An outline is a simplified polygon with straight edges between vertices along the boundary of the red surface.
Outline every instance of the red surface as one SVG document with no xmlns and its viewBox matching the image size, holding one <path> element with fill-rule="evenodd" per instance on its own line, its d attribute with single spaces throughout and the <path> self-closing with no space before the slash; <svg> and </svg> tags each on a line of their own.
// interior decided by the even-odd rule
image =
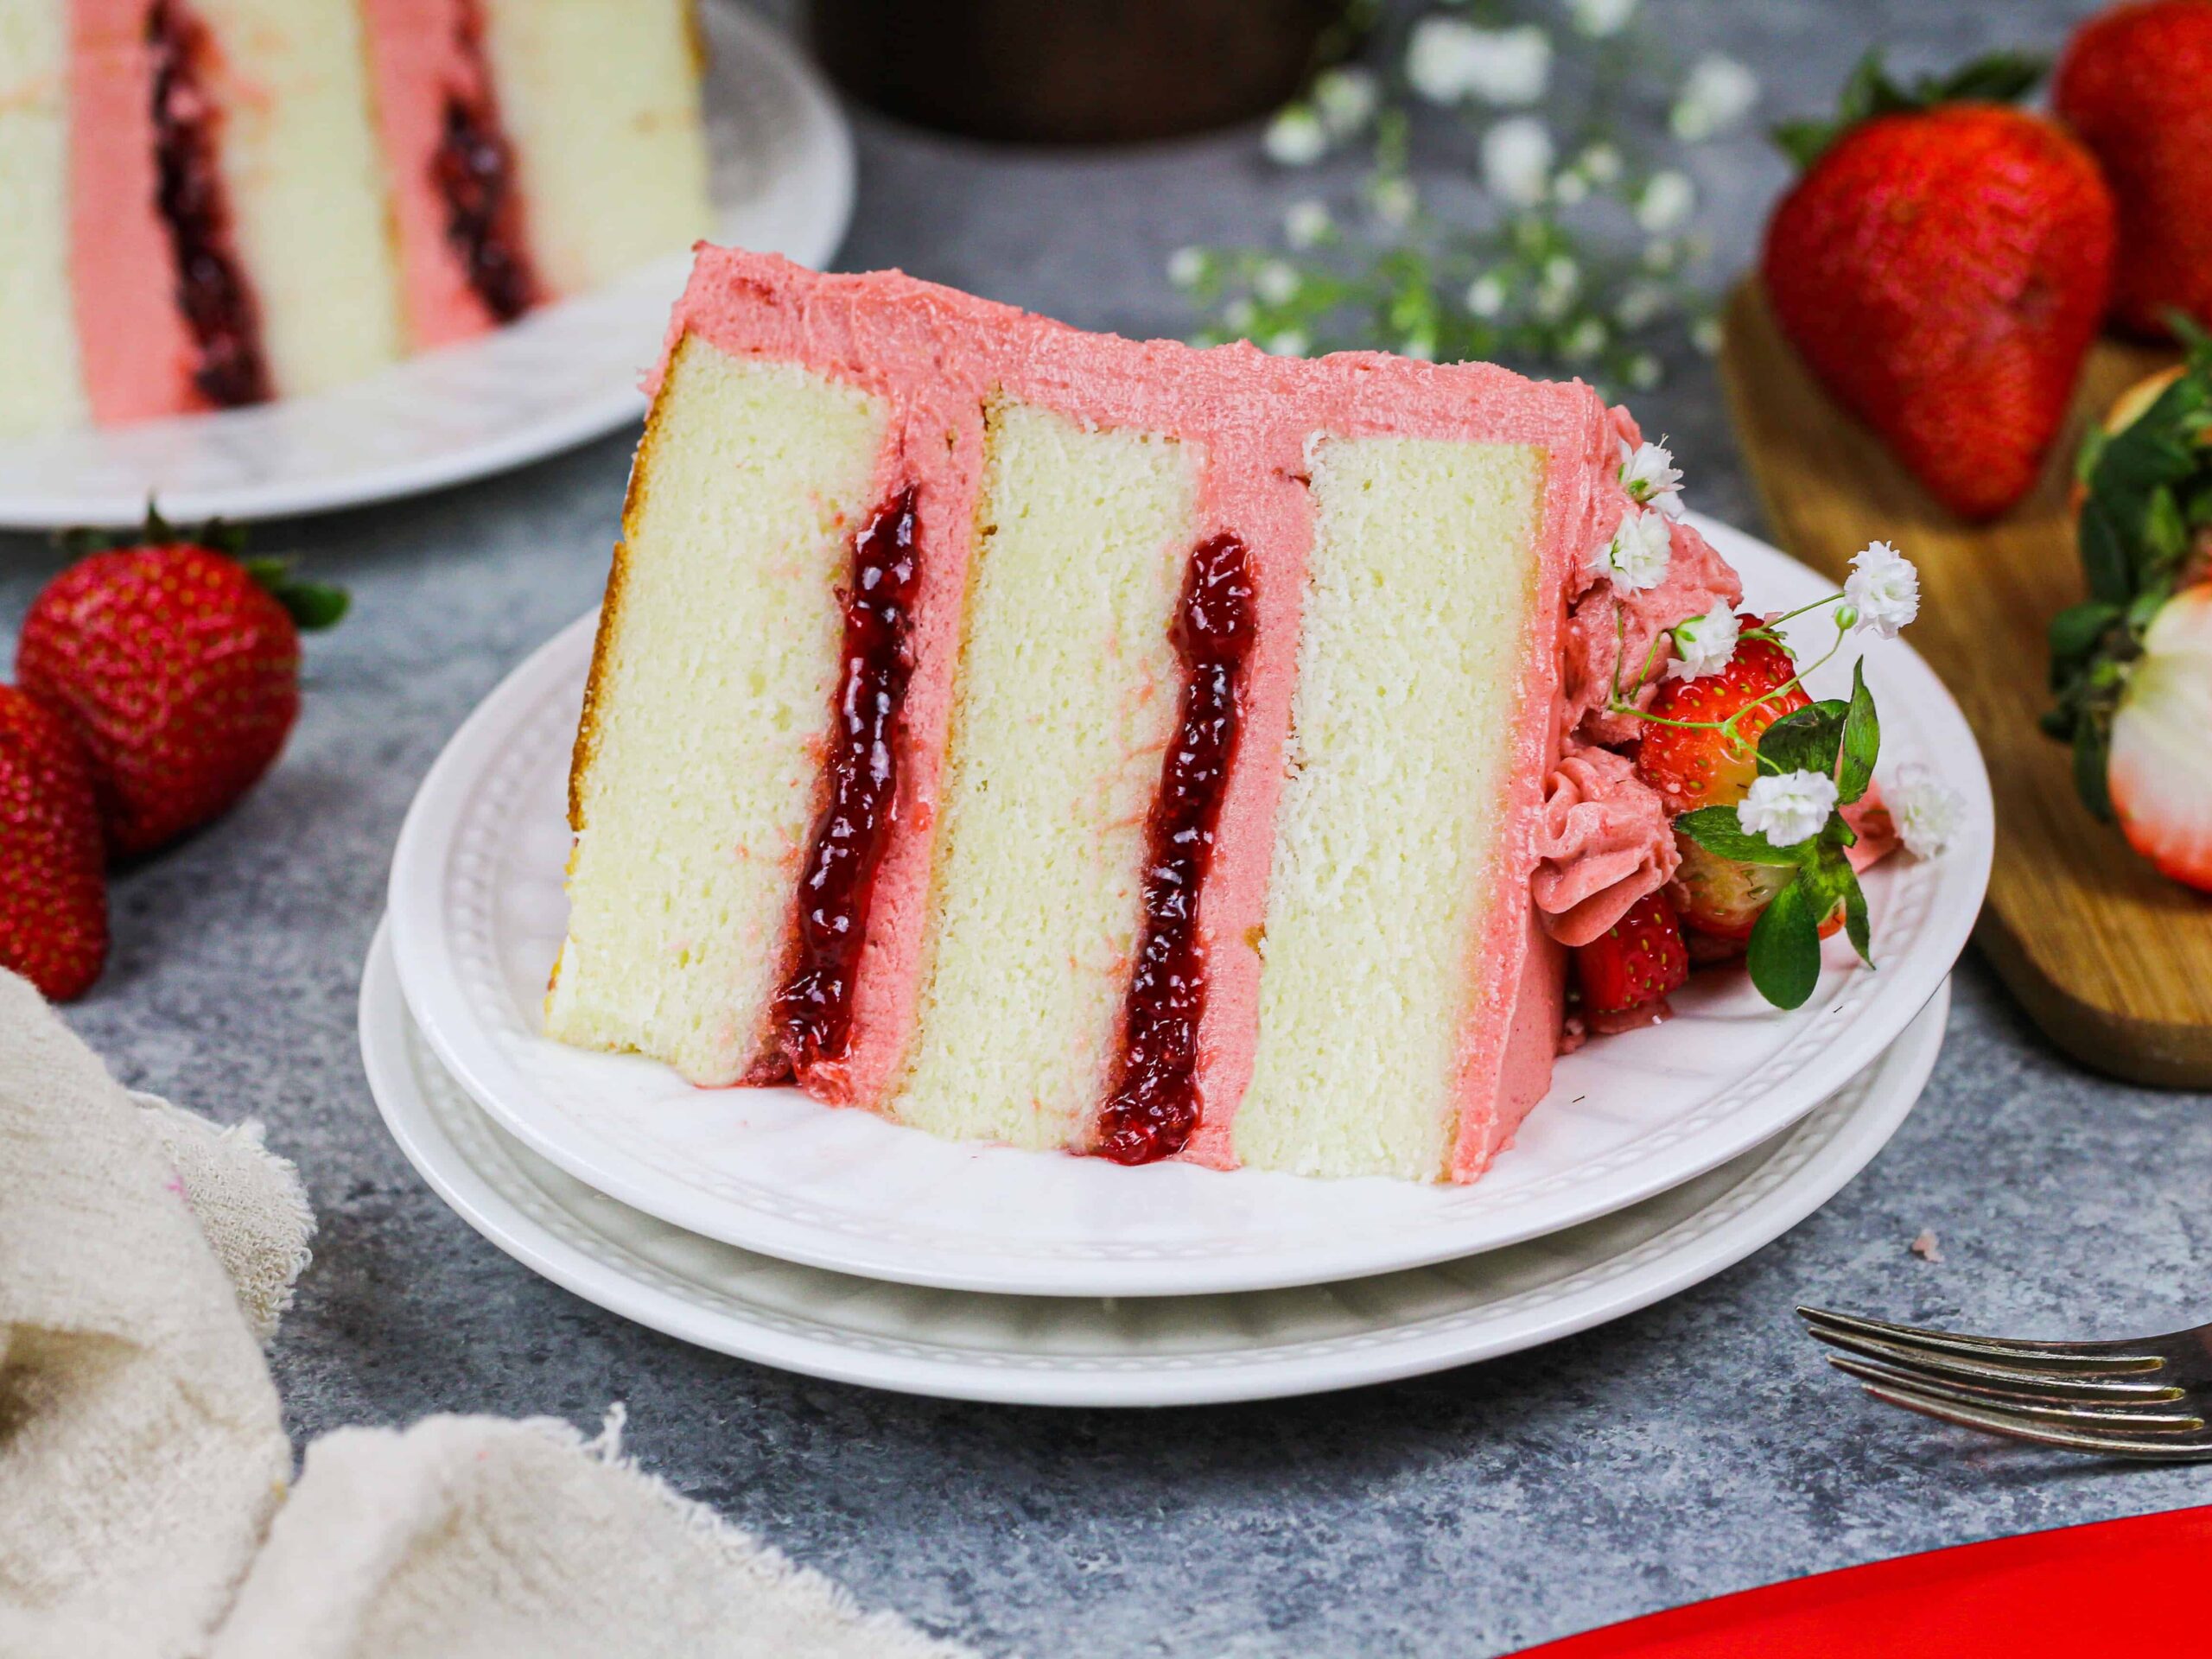
<svg viewBox="0 0 2212 1659">
<path fill-rule="evenodd" d="M 1819 1575 L 1682 1607 L 1526 1650 L 1522 1659 L 1896 1659 L 1940 1653 L 1946 1659 L 2082 1659 L 2082 1656 L 2140 1651 L 2179 1656 L 2212 1651 L 2212 1506 L 1976 1543 Z"/>
</svg>

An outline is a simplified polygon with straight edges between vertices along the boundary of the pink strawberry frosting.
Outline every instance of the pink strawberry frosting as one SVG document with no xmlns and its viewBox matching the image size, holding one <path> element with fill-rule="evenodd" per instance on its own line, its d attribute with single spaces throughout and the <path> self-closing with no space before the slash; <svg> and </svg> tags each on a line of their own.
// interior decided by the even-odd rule
<svg viewBox="0 0 2212 1659">
<path fill-rule="evenodd" d="M 1564 757 L 1548 780 L 1537 834 L 1537 861 L 1530 891 L 1546 931 L 1562 945 L 1580 946 L 1601 936 L 1638 899 L 1659 888 L 1673 875 L 1680 857 L 1663 805 L 1657 793 L 1636 778 L 1629 758 L 1608 749 L 1589 747 Z"/>
</svg>

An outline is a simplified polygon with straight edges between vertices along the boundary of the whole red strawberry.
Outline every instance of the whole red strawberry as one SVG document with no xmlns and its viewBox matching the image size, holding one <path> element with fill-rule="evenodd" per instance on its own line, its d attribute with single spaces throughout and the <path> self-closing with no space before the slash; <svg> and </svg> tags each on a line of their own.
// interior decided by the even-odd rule
<svg viewBox="0 0 2212 1659">
<path fill-rule="evenodd" d="M 1636 773 L 1659 792 L 1670 814 L 1742 801 L 1758 772 L 1756 753 L 1758 738 L 1776 721 L 1808 705 L 1809 699 L 1801 685 L 1794 684 L 1798 668 L 1786 650 L 1771 638 L 1742 638 L 1727 665 L 1717 674 L 1663 682 L 1648 712 L 1656 718 L 1644 726 L 1636 760 Z M 1733 738 L 1717 730 L 1691 729 L 1662 721 L 1719 722 L 1735 718 Z M 1749 631 L 1764 626 L 1757 616 L 1738 615 L 1738 628 Z"/>
<path fill-rule="evenodd" d="M 1585 1013 L 1600 1020 L 1656 1004 L 1687 981 L 1689 963 L 1675 916 L 1664 898 L 1654 893 L 1638 900 L 1607 932 L 1574 951 L 1574 963 Z"/>
<path fill-rule="evenodd" d="M 2076 33 L 2061 63 L 2054 89 L 2054 108 L 2101 161 L 2119 207 L 2119 252 L 2112 308 L 2114 319 L 2133 332 L 2159 338 L 2170 334 L 2166 314 L 2176 308 L 2212 326 L 2212 0 L 2154 0 L 2113 9 L 2089 21 Z"/>
<path fill-rule="evenodd" d="M 23 689 L 67 715 L 90 755 L 110 849 L 118 856 L 148 853 L 221 814 L 261 777 L 279 753 L 299 709 L 300 626 L 326 626 L 344 610 L 343 596 L 329 589 L 289 584 L 271 562 L 243 563 L 216 545 L 221 531 L 184 538 L 153 518 L 144 542 L 95 553 L 67 568 L 38 594 L 24 620 L 16 667 Z"/>
<path fill-rule="evenodd" d="M 108 946 L 103 836 L 88 759 L 64 717 L 14 687 L 0 685 L 0 965 L 22 974 L 50 1000 L 68 1000 L 87 989 L 101 971 Z"/>
<path fill-rule="evenodd" d="M 1996 60 L 1908 91 L 1892 85 L 1870 59 L 1847 88 L 1840 127 L 1795 124 L 1777 136 L 1810 166 L 1771 218 L 1762 257 L 1763 281 L 1780 326 L 1831 393 L 1877 432 L 1942 504 L 1970 518 L 2001 513 L 2029 490 L 2068 410 L 2076 378 L 2110 296 L 2116 234 L 2113 200 L 2092 156 L 2052 122 L 1985 99 L 2023 92 L 2037 73 L 2018 60 Z"/>
</svg>

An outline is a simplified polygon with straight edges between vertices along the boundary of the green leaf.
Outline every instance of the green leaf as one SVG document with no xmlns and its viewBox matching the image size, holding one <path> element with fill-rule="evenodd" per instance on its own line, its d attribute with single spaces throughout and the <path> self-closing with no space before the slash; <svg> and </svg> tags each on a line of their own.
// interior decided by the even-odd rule
<svg viewBox="0 0 2212 1659">
<path fill-rule="evenodd" d="M 2082 505 L 2077 536 L 2079 549 L 2091 597 L 2112 604 L 2123 606 L 2133 594 L 2132 561 L 2111 516 L 2094 495 Z"/>
<path fill-rule="evenodd" d="M 1806 875 L 1802 873 L 1774 897 L 1752 929 L 1746 961 L 1753 984 L 1771 1004 L 1785 1009 L 1795 1009 L 1807 1001 L 1817 982 L 1820 967 L 1819 917 L 1815 912 Z"/>
<path fill-rule="evenodd" d="M 2189 530 L 2172 488 L 2163 485 L 2150 492 L 2141 537 L 2145 556 L 2136 571 L 2139 582 L 2171 572 L 2181 561 L 2189 546 Z"/>
<path fill-rule="evenodd" d="M 1771 140 L 1801 171 L 1808 169 L 1833 140 L 1837 130 L 1834 122 L 1815 118 L 1800 118 L 1772 124 L 1768 131 Z"/>
<path fill-rule="evenodd" d="M 1743 830 L 1734 806 L 1705 807 L 1677 817 L 1673 827 L 1707 850 L 1719 856 L 1745 863 L 1783 867 L 1801 862 L 1796 849 L 1774 847 L 1763 835 L 1751 835 Z"/>
<path fill-rule="evenodd" d="M 1872 696 L 1864 681 L 1863 661 L 1854 664 L 1853 690 L 1840 734 L 1840 752 L 1837 776 L 1840 800 L 1847 804 L 1860 800 L 1870 784 L 1879 749 L 1880 735 L 1878 718 Z"/>
<path fill-rule="evenodd" d="M 1851 872 L 1847 865 L 1847 883 L 1843 891 L 1847 937 L 1863 962 L 1870 968 L 1874 966 L 1870 950 L 1871 935 L 1866 896 L 1854 872 Z"/>
<path fill-rule="evenodd" d="M 2048 71 L 2050 60 L 2038 54 L 2012 50 L 2000 50 L 1971 61 L 1942 80 L 1919 82 L 1915 92 L 1934 93 L 1926 102 L 1961 101 L 2015 102 L 2034 88 Z"/>
<path fill-rule="evenodd" d="M 292 561 L 277 556 L 261 556 L 243 561 L 249 575 L 283 607 L 297 627 L 305 632 L 322 630 L 336 625 L 350 610 L 350 595 L 344 588 L 331 585 L 296 580 L 292 575 Z"/>
<path fill-rule="evenodd" d="M 2077 723 L 2073 738 L 2072 770 L 2076 792 L 2091 812 L 2101 820 L 2109 822 L 2113 817 L 2108 783 L 2108 743 L 2105 734 L 2093 719 L 2083 718 Z"/>
<path fill-rule="evenodd" d="M 1772 139 L 1802 168 L 1807 168 L 1844 131 L 1874 117 L 1955 101 L 2012 102 L 2025 94 L 2043 78 L 2049 60 L 2031 54 L 2005 50 L 1971 61 L 1947 76 L 1918 78 L 1908 89 L 1890 78 L 1879 50 L 1870 50 L 1855 64 L 1840 92 L 1835 116 L 1830 119 L 1805 118 L 1780 123 L 1770 130 Z"/>
<path fill-rule="evenodd" d="M 1848 706 L 1840 700 L 1831 699 L 1812 703 L 1775 721 L 1761 735 L 1758 751 L 1764 768 L 1777 773 L 1802 771 L 1833 776 Z"/>
<path fill-rule="evenodd" d="M 2062 670 L 2079 664 L 2098 646 L 2107 631 L 2123 616 L 2122 607 L 2107 601 L 2089 600 L 2069 607 L 2052 619 L 2048 630 L 2049 647 L 2052 659 L 2053 678 L 2056 683 Z"/>
</svg>

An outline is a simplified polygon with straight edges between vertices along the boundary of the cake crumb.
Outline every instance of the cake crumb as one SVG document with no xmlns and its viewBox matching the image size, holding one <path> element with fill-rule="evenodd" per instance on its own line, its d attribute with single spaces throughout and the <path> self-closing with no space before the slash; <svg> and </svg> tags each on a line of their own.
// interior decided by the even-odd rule
<svg viewBox="0 0 2212 1659">
<path fill-rule="evenodd" d="M 1943 1258 L 1937 1236 L 1932 1230 L 1923 1229 L 1914 1239 L 1910 1247 L 1912 1252 L 1931 1264 L 1941 1263 Z"/>
</svg>

